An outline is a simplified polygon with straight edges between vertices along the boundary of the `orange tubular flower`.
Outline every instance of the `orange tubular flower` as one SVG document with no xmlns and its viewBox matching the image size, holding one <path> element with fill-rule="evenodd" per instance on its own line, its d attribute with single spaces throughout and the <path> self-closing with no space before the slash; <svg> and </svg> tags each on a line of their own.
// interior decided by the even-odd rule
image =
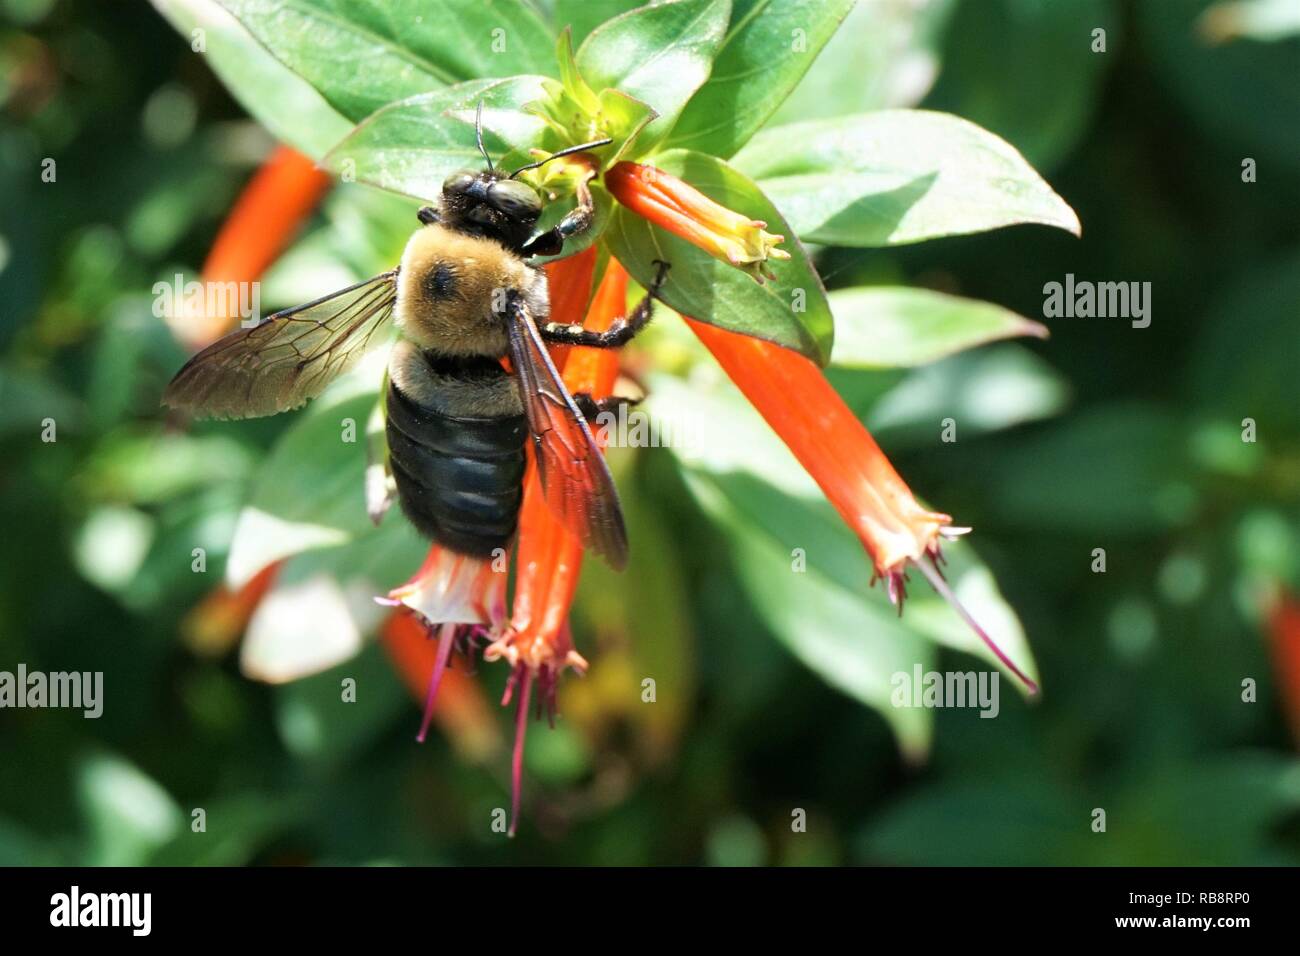
<svg viewBox="0 0 1300 956">
<path fill-rule="evenodd" d="M 506 705 L 516 698 L 516 737 L 512 763 L 512 812 L 509 833 L 515 834 L 519 814 L 525 734 L 533 683 L 537 682 L 541 696 L 537 710 L 545 709 L 553 723 L 558 679 L 568 666 L 583 674 L 588 664 L 574 649 L 567 618 L 578 582 L 583 556 L 582 544 L 555 517 L 546 503 L 535 467 L 529 466 L 520 521 L 516 585 L 509 630 L 483 652 L 485 660 L 506 659 L 513 669 L 502 703 Z M 585 392 L 597 399 L 611 394 L 618 372 L 618 356 L 614 351 L 572 346 L 564 364 L 563 379 L 570 392 Z M 588 315 L 587 328 L 603 332 L 626 308 L 627 272 L 614 260 L 610 261 Z"/>
<path fill-rule="evenodd" d="M 859 538 L 874 561 L 874 578 L 884 579 L 890 600 L 902 610 L 907 566 L 917 567 L 998 658 L 1035 693 L 1038 687 L 995 643 L 956 599 L 941 573 L 941 541 L 970 531 L 952 526 L 950 516 L 922 508 L 869 433 L 811 360 L 783 347 L 687 318 L 688 324 L 735 383 L 796 456 Z M 765 233 L 763 224 L 721 207 L 686 183 L 653 167 L 621 162 L 606 173 L 606 186 L 621 203 L 658 225 L 755 276 L 769 257 L 789 258 L 773 247 L 785 238 Z"/>
<path fill-rule="evenodd" d="M 765 232 L 766 222 L 750 219 L 720 205 L 681 180 L 652 166 L 623 161 L 614 165 L 605 174 L 605 186 L 619 202 L 656 224 L 703 249 L 711 255 L 741 269 L 760 282 L 773 276 L 764 266 L 769 258 L 788 259 L 790 255 L 776 247 L 785 237 Z"/>
<path fill-rule="evenodd" d="M 727 331 L 690 318 L 686 321 L 730 377 L 804 466 L 848 525 L 854 530 L 873 559 L 875 578 L 884 579 L 890 599 L 901 609 L 905 595 L 905 573 L 909 565 L 919 568 L 935 588 L 952 605 L 992 652 L 1035 693 L 1038 687 L 987 634 L 957 600 L 940 572 L 941 540 L 964 534 L 971 529 L 952 527 L 950 516 L 923 509 L 867 430 L 811 360 L 791 350 L 752 337 Z"/>
</svg>

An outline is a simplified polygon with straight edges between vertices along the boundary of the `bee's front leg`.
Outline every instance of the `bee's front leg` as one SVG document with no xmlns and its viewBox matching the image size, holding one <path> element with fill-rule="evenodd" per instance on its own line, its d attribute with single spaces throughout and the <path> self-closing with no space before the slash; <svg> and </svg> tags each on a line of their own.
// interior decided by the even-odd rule
<svg viewBox="0 0 1300 956">
<path fill-rule="evenodd" d="M 579 182 L 577 189 L 578 202 L 574 209 L 565 215 L 555 227 L 532 238 L 521 248 L 521 253 L 524 257 L 557 255 L 562 252 L 565 240 L 588 230 L 594 222 L 595 211 L 593 198 L 586 182 Z"/>
<path fill-rule="evenodd" d="M 553 343 L 601 348 L 616 348 L 622 346 L 648 324 L 653 314 L 653 303 L 656 298 L 669 270 L 669 263 L 656 259 L 658 271 L 646 294 L 628 317 L 615 319 L 606 331 L 600 332 L 591 331 L 578 324 L 566 325 L 551 323 L 541 326 L 539 330 L 544 338 Z"/>
</svg>

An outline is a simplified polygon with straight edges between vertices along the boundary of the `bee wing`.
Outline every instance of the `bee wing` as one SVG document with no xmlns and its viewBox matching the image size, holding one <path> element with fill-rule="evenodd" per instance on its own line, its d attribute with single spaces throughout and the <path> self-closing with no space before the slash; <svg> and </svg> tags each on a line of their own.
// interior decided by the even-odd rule
<svg viewBox="0 0 1300 956">
<path fill-rule="evenodd" d="M 328 384 L 353 365 L 370 348 L 385 339 L 381 333 L 391 322 L 396 296 L 398 270 L 394 269 L 309 303 L 271 315 L 254 327 L 235 331 L 193 356 L 170 382 L 162 398 L 165 405 L 205 417 L 248 418 L 265 416 L 296 408 L 320 394 Z"/>
<path fill-rule="evenodd" d="M 536 462 L 547 503 L 559 520 L 580 539 L 584 547 L 601 555 L 617 571 L 626 565 L 628 545 L 625 526 L 612 477 L 587 423 L 559 376 L 527 306 L 517 300 L 512 306 L 508 328 L 511 355 L 534 445 Z"/>
</svg>

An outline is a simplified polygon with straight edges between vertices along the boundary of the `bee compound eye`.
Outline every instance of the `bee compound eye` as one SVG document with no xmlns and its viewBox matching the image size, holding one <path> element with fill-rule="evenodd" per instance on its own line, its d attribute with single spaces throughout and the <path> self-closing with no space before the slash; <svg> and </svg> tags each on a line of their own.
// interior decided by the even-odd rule
<svg viewBox="0 0 1300 956">
<path fill-rule="evenodd" d="M 462 171 L 451 174 L 444 182 L 442 191 L 446 194 L 462 194 L 468 192 L 474 184 L 475 178 L 473 173 Z"/>
<path fill-rule="evenodd" d="M 517 219 L 534 220 L 540 216 L 542 209 L 541 199 L 533 189 L 525 183 L 509 180 L 502 180 L 492 184 L 488 189 L 487 198 L 489 204 L 504 214 Z"/>
</svg>

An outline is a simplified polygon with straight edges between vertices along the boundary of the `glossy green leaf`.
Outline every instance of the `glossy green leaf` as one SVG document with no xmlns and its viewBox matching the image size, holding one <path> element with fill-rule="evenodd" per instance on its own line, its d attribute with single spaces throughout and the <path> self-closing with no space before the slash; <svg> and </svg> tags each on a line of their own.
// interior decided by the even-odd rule
<svg viewBox="0 0 1300 956">
<path fill-rule="evenodd" d="M 895 110 L 773 128 L 760 133 L 734 159 L 735 166 L 754 179 L 806 241 L 848 246 L 884 246 L 983 231 L 1021 223 L 1038 223 L 1080 233 L 1077 215 L 1010 145 L 980 127 L 954 116 L 923 111 Z"/>
<path fill-rule="evenodd" d="M 876 595 L 866 594 L 865 576 L 860 591 L 846 589 L 827 575 L 816 534 L 806 534 L 793 541 L 781 538 L 736 509 L 736 496 L 756 490 L 726 476 L 704 477 L 690 473 L 687 484 L 703 508 L 725 531 L 744 591 L 773 634 L 790 653 L 832 687 L 878 712 L 887 721 L 902 751 L 911 761 L 923 758 L 929 750 L 933 722 L 931 711 L 917 707 L 895 707 L 891 705 L 892 676 L 899 673 L 911 674 L 916 664 L 929 671 L 934 663 L 934 651 Z M 792 549 L 812 549 L 803 572 L 792 571 Z M 790 500 L 776 493 L 756 501 L 769 509 L 789 507 Z"/>
<path fill-rule="evenodd" d="M 588 85 L 596 92 L 611 86 L 649 105 L 658 115 L 638 137 L 638 148 L 643 151 L 668 134 L 687 102 L 708 79 L 712 63 L 725 35 L 731 8 L 731 0 L 676 0 L 639 8 L 604 23 L 588 36 L 576 53 L 577 66 Z"/>
<path fill-rule="evenodd" d="M 613 254 L 643 286 L 650 284 L 656 272 L 655 259 L 670 262 L 671 270 L 661 294 L 667 304 L 680 313 L 720 327 L 765 339 L 799 351 L 824 365 L 829 359 L 833 334 L 831 314 L 824 290 L 809 257 L 780 213 L 751 180 L 719 159 L 686 150 L 674 150 L 652 157 L 653 165 L 682 179 L 717 202 L 741 214 L 767 222 L 767 231 L 787 236 L 782 248 L 792 256 L 788 261 L 769 260 L 776 278 L 761 285 L 733 266 L 716 259 L 690 243 L 660 229 L 624 207 L 616 206 L 607 235 Z"/>
<path fill-rule="evenodd" d="M 438 198 L 445 177 L 458 170 L 483 168 L 484 160 L 477 148 L 474 121 L 477 104 L 483 102 L 484 145 L 495 162 L 525 159 L 527 149 L 541 144 L 547 128 L 543 120 L 521 108 L 544 93 L 542 76 L 518 76 L 500 80 L 473 80 L 401 100 L 375 112 L 327 155 L 325 164 L 336 172 L 392 191 L 427 200 Z"/>
<path fill-rule="evenodd" d="M 274 136 L 314 159 L 318 159 L 349 130 L 349 122 L 331 107 L 313 86 L 274 57 L 216 0 L 152 0 L 154 5 L 190 43 L 192 48 L 201 43 L 204 60 L 240 104 Z"/>
<path fill-rule="evenodd" d="M 341 0 L 222 0 L 223 4 L 282 62 L 306 79 L 343 115 L 357 122 L 386 104 L 467 79 L 553 72 L 553 35 L 535 11 L 521 0 L 389 0 L 346 3 Z"/>
<path fill-rule="evenodd" d="M 689 148 L 726 158 L 734 154 L 766 121 L 798 83 L 853 6 L 854 0 L 742 0 L 733 4 L 732 24 L 715 59 L 709 80 L 690 101 L 664 145 Z"/>
<path fill-rule="evenodd" d="M 837 331 L 832 361 L 835 365 L 866 368 L 907 367 L 923 364 L 995 340 L 1021 336 L 1047 337 L 1047 328 L 999 306 L 927 290 L 907 287 L 860 287 L 833 291 L 829 297 Z"/>
</svg>

